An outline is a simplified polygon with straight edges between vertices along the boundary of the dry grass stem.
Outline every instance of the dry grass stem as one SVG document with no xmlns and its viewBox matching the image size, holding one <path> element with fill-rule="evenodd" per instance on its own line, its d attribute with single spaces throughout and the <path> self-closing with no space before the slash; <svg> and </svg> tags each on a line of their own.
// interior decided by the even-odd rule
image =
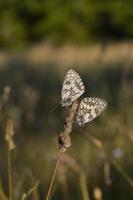
<svg viewBox="0 0 133 200">
<path fill-rule="evenodd" d="M 32 188 L 31 187 L 27 193 L 24 193 L 21 200 L 25 200 L 26 199 L 35 191 L 36 191 L 39 184 L 39 182 L 36 182 L 34 186 Z"/>
<path fill-rule="evenodd" d="M 122 176 L 127 182 L 132 189 L 133 187 L 133 180 L 121 166 L 116 160 L 112 159 L 111 158 L 111 162 L 112 164 L 115 168 Z"/>
<path fill-rule="evenodd" d="M 60 152 L 65 152 L 67 148 L 71 146 L 71 141 L 70 134 L 72 130 L 74 118 L 77 111 L 78 106 L 78 102 L 76 99 L 73 103 L 68 115 L 68 117 L 66 119 L 66 123 L 64 127 L 64 131 L 62 132 L 61 133 L 58 140 L 59 142 L 59 146 Z"/>
<path fill-rule="evenodd" d="M 60 162 L 61 153 L 60 151 L 59 156 L 57 160 L 56 164 L 52 177 L 49 187 L 45 200 L 49 200 L 49 199 L 51 192 L 54 181 L 58 167 Z"/>
<path fill-rule="evenodd" d="M 92 137 L 88 137 L 89 141 L 99 149 L 101 149 L 104 153 L 106 156 L 107 159 L 107 156 L 110 162 L 113 166 L 121 175 L 127 182 L 132 189 L 133 187 L 133 180 L 127 173 L 123 168 L 118 162 L 117 160 L 110 158 L 109 158 L 105 148 L 102 142 L 101 141 L 97 139 L 99 142 L 99 144 L 101 143 L 103 145 L 98 146 L 100 145 L 98 145 L 96 144 L 98 143 L 92 142 L 91 138 L 96 138 L 94 137 L 90 136 Z M 111 180 L 110 178 L 110 182 L 113 182 Z"/>
<path fill-rule="evenodd" d="M 70 156 L 66 154 L 63 154 L 61 158 L 61 161 L 68 165 L 69 167 L 79 175 L 79 177 L 81 189 L 83 200 L 90 200 L 90 198 L 88 190 L 87 180 L 86 175 L 84 171 L 77 161 L 73 158 Z"/>
<path fill-rule="evenodd" d="M 29 176 L 31 184 L 35 184 L 34 183 L 36 184 L 34 185 L 33 186 L 30 190 L 33 188 L 34 188 L 32 191 L 32 195 L 31 193 L 32 197 L 32 200 L 40 200 L 40 197 L 38 189 L 39 181 L 36 182 L 35 178 L 31 170 L 29 170 Z M 37 187 L 36 188 L 36 186 L 37 186 Z"/>
<path fill-rule="evenodd" d="M 8 149 L 8 175 L 9 189 L 9 200 L 13 200 L 13 194 L 12 181 L 12 165 L 11 152 L 9 148 Z"/>
<path fill-rule="evenodd" d="M 3 190 L 2 184 L 0 179 L 0 199 L 3 200 L 8 200 L 8 199 L 5 194 Z"/>
<path fill-rule="evenodd" d="M 8 119 L 7 122 L 6 129 L 5 140 L 7 141 L 8 147 L 8 175 L 9 191 L 9 200 L 13 200 L 13 193 L 12 178 L 12 157 L 11 153 L 12 153 L 11 151 L 15 148 L 15 144 L 13 140 L 14 131 L 13 124 L 12 120 L 10 119 Z"/>
<path fill-rule="evenodd" d="M 106 185 L 110 186 L 112 183 L 112 181 L 110 175 L 110 161 L 106 159 L 104 162 L 104 178 Z"/>
<path fill-rule="evenodd" d="M 51 192 L 54 181 L 56 174 L 60 161 L 62 153 L 66 151 L 71 145 L 71 141 L 70 134 L 72 130 L 74 118 L 77 111 L 78 106 L 78 102 L 76 99 L 73 103 L 66 119 L 66 124 L 64 126 L 64 131 L 60 133 L 59 140 L 58 138 L 59 146 L 59 156 L 57 160 L 57 161 L 53 174 L 49 187 L 48 192 L 46 196 L 45 200 L 49 200 L 49 199 Z"/>
<path fill-rule="evenodd" d="M 93 136 L 91 136 L 89 135 L 88 137 L 92 144 L 96 146 L 97 148 L 102 149 L 104 148 L 103 143 L 98 139 Z"/>
<path fill-rule="evenodd" d="M 67 169 L 63 166 L 65 165 L 60 165 L 60 170 L 58 170 L 58 181 L 60 185 L 61 191 L 62 189 L 63 200 L 69 200 L 70 199 L 69 192 L 69 187 L 67 177 L 67 173 L 66 175 L 67 171 Z"/>
</svg>

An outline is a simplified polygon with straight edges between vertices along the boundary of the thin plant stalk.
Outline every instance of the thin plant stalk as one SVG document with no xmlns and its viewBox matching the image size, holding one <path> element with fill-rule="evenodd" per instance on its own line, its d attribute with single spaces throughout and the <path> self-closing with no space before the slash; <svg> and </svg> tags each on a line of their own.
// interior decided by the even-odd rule
<svg viewBox="0 0 133 200">
<path fill-rule="evenodd" d="M 59 147 L 59 154 L 56 164 L 53 174 L 49 187 L 45 200 L 49 200 L 49 199 L 53 185 L 55 178 L 56 174 L 61 158 L 62 153 L 64 153 L 71 145 L 71 141 L 70 134 L 72 130 L 74 119 L 78 106 L 78 102 L 79 101 L 75 100 L 72 105 L 68 115 L 66 119 L 66 123 L 64 127 L 64 131 L 60 133 L 60 135 L 58 139 Z"/>
<path fill-rule="evenodd" d="M 12 164 L 11 151 L 9 147 L 8 148 L 8 177 L 9 191 L 9 200 L 13 200 L 13 193 L 12 180 Z"/>
<path fill-rule="evenodd" d="M 32 193 L 36 191 L 39 184 L 38 180 L 32 187 L 33 188 L 30 188 L 28 192 L 23 194 L 22 198 L 21 199 L 21 200 L 25 200 L 28 199 L 28 198 Z"/>
<path fill-rule="evenodd" d="M 58 167 L 61 159 L 61 152 L 60 152 L 57 160 L 53 174 L 51 180 L 47 194 L 45 200 L 49 200 L 49 199 L 53 185 L 55 178 Z"/>
<path fill-rule="evenodd" d="M 3 200 L 8 200 L 7 196 L 6 196 L 2 186 L 1 178 L 0 180 L 0 199 Z"/>
<path fill-rule="evenodd" d="M 66 154 L 63 154 L 62 157 L 62 162 L 66 164 L 74 171 L 79 175 L 80 187 L 81 185 L 82 199 L 85 200 L 90 200 L 90 197 L 88 189 L 87 180 L 84 170 L 74 158 Z"/>
<path fill-rule="evenodd" d="M 89 194 L 87 186 L 87 179 L 85 174 L 82 170 L 82 172 L 80 172 L 80 183 L 82 194 L 83 200 L 90 200 Z"/>
<path fill-rule="evenodd" d="M 14 132 L 12 119 L 11 121 L 10 117 L 7 121 L 6 130 L 5 139 L 7 142 L 8 146 L 8 150 L 7 154 L 8 158 L 7 157 L 8 161 L 7 160 L 8 164 L 8 176 L 9 192 L 9 200 L 13 200 L 13 193 L 12 178 L 12 154 L 11 154 L 13 149 L 15 148 L 15 144 L 13 140 Z"/>
<path fill-rule="evenodd" d="M 133 180 L 127 173 L 119 163 L 117 160 L 113 159 L 108 158 L 110 159 L 109 160 L 111 163 L 115 168 L 127 182 L 130 186 L 132 189 L 133 187 Z M 103 151 L 105 154 L 107 158 L 108 156 L 106 152 L 106 150 L 103 144 L 100 140 L 96 138 L 91 136 L 92 137 L 88 137 L 89 140 L 96 146 L 100 149 L 103 150 Z"/>
<path fill-rule="evenodd" d="M 133 180 L 122 167 L 116 160 L 112 159 L 111 160 L 112 165 L 117 169 L 117 170 L 121 175 L 127 182 L 130 186 L 131 187 L 133 188 Z"/>
</svg>

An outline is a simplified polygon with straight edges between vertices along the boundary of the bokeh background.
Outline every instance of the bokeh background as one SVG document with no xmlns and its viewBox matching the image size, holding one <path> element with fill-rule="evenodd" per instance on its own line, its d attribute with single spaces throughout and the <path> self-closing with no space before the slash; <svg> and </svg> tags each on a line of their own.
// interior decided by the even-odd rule
<svg viewBox="0 0 133 200">
<path fill-rule="evenodd" d="M 58 137 L 64 126 L 67 111 L 60 106 L 62 84 L 65 73 L 72 68 L 76 70 L 82 78 L 86 89 L 85 94 L 81 97 L 101 97 L 108 101 L 108 106 L 105 112 L 91 123 L 87 124 L 83 130 L 78 127 L 75 123 L 72 135 L 72 145 L 65 155 L 59 168 L 53 188 L 51 200 L 67 200 L 71 199 L 84 200 L 119 200 L 133 200 L 133 126 L 132 122 L 133 112 L 133 47 L 132 43 L 133 35 L 133 2 L 129 0 L 126 1 L 122 0 L 103 1 L 93 0 L 71 0 L 66 1 L 60 0 L 51 0 L 47 1 L 43 0 L 1 0 L 0 5 L 0 118 L 0 199 L 3 191 L 8 197 L 7 152 L 7 145 L 5 139 L 6 122 L 9 116 L 12 118 L 14 125 L 14 139 L 16 147 L 12 152 L 13 177 L 14 193 L 14 200 L 20 200 L 23 194 L 29 190 L 37 181 L 40 181 L 39 187 L 27 198 L 34 200 L 41 200 L 45 197 L 56 161 L 58 150 Z"/>
</svg>

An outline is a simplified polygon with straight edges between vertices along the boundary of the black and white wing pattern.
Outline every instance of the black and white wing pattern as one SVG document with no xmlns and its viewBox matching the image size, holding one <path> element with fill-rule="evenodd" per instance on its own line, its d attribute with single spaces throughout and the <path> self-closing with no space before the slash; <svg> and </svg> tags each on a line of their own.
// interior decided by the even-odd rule
<svg viewBox="0 0 133 200">
<path fill-rule="evenodd" d="M 61 100 L 61 105 L 66 107 L 71 105 L 73 101 L 77 99 L 84 93 L 85 89 L 84 85 L 81 78 L 80 77 L 77 72 L 72 69 L 70 69 L 67 73 L 64 80 L 62 89 L 61 94 L 62 102 Z"/>
<path fill-rule="evenodd" d="M 104 111 L 107 106 L 107 102 L 105 100 L 98 98 L 85 98 L 81 101 L 78 111 L 77 118 L 77 122 L 80 127 L 83 127 L 85 123 L 89 122 L 91 121 Z"/>
</svg>

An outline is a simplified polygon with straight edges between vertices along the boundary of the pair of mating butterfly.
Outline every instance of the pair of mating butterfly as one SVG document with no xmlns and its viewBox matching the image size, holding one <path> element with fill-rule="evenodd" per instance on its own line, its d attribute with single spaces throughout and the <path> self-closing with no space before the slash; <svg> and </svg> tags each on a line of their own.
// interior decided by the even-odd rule
<svg viewBox="0 0 133 200">
<path fill-rule="evenodd" d="M 77 72 L 71 69 L 67 72 L 67 73 L 64 80 L 62 89 L 61 94 L 62 99 L 61 104 L 61 105 L 65 107 L 69 106 L 84 93 L 85 89 L 85 87 L 80 77 Z M 104 111 L 107 105 L 107 103 L 105 100 L 98 98 L 84 98 L 80 103 L 77 115 L 77 122 L 80 127 L 83 127 L 85 123 L 89 122 L 99 115 L 100 113 Z"/>
</svg>

